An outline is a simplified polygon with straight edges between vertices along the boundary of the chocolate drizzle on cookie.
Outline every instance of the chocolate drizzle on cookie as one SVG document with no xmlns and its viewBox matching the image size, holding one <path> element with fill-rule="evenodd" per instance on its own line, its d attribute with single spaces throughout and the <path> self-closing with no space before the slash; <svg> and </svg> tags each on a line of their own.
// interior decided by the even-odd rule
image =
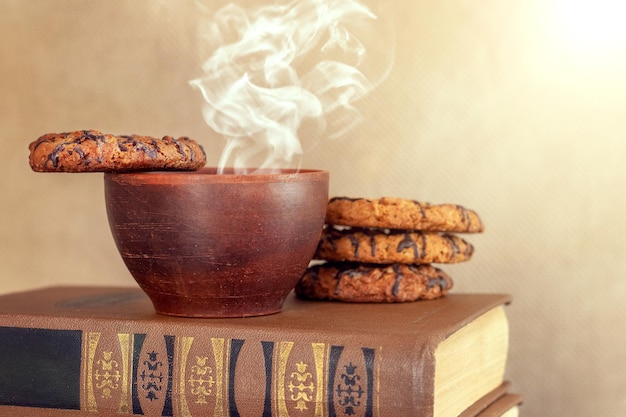
<svg viewBox="0 0 626 417">
<path fill-rule="evenodd" d="M 354 255 L 355 259 L 358 259 L 359 257 L 359 248 L 360 244 L 359 241 L 356 236 L 352 235 L 348 235 L 348 239 L 349 239 L 354 249 Z"/>
<path fill-rule="evenodd" d="M 413 257 L 416 261 L 420 259 L 420 256 L 417 243 L 413 240 L 409 232 L 404 233 L 404 237 L 397 246 L 396 251 L 399 253 L 403 252 L 406 249 L 413 249 Z M 426 249 L 426 237 L 422 232 L 417 233 L 421 236 L 422 240 L 422 253 L 425 253 Z"/>
<path fill-rule="evenodd" d="M 403 275 L 401 269 L 398 264 L 393 264 L 395 265 L 392 265 L 393 270 L 396 274 L 394 284 L 392 288 L 392 296 L 397 297 L 400 291 L 400 284 L 403 278 Z"/>
<path fill-rule="evenodd" d="M 53 167 L 57 168 L 58 166 L 58 154 L 64 149 L 66 145 L 64 144 L 58 144 L 48 156 L 47 158 L 47 162 L 51 162 Z M 83 156 L 84 158 L 84 153 Z"/>
<path fill-rule="evenodd" d="M 422 203 L 418 201 L 414 200 L 412 200 L 413 202 L 418 208 L 421 214 L 422 218 L 426 218 L 426 211 L 425 211 Z M 428 204 L 427 202 L 426 204 Z"/>
<path fill-rule="evenodd" d="M 339 294 L 341 288 L 341 284 L 342 280 L 346 279 L 354 279 L 366 275 L 369 271 L 365 270 L 361 270 L 354 268 L 356 269 L 351 269 L 339 270 L 335 275 L 335 279 L 337 283 L 335 290 L 335 295 Z"/>
<path fill-rule="evenodd" d="M 59 164 L 59 156 L 61 152 L 66 151 L 71 156 L 75 151 L 86 166 L 89 164 L 88 155 L 80 145 L 87 141 L 92 141 L 96 143 L 96 147 L 98 148 L 105 142 L 105 137 L 88 130 L 82 130 L 80 134 L 73 139 L 64 141 L 55 146 L 53 150 L 48 154 L 44 166 L 49 162 L 54 168 L 58 168 Z M 45 135 L 37 141 L 33 147 L 33 151 L 37 149 L 41 144 L 45 143 L 54 142 L 57 136 L 55 135 Z M 66 136 L 71 135 L 68 133 L 62 133 L 61 136 Z"/>
<path fill-rule="evenodd" d="M 160 150 L 157 141 L 154 139 L 150 139 L 143 142 L 138 141 L 136 138 L 130 135 L 124 135 L 119 137 L 125 139 L 121 141 L 119 139 L 117 142 L 118 149 L 123 152 L 130 152 L 132 148 L 132 150 L 143 153 L 145 155 L 150 159 L 155 159 L 159 156 Z"/>
<path fill-rule="evenodd" d="M 427 280 L 427 289 L 429 290 L 437 286 L 442 290 L 446 290 L 448 283 L 443 277 L 438 277 L 434 278 L 430 277 Z"/>
<path fill-rule="evenodd" d="M 426 287 L 428 291 L 438 286 L 441 291 L 445 291 L 451 287 L 451 281 L 449 277 L 443 274 L 437 274 L 434 276 L 426 276 Z"/>
</svg>

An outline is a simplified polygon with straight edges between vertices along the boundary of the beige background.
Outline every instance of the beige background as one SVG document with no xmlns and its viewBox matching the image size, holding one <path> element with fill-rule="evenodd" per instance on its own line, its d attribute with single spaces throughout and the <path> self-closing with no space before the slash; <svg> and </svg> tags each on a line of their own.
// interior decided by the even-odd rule
<svg viewBox="0 0 626 417">
<path fill-rule="evenodd" d="M 522 416 L 622 416 L 626 414 L 626 336 L 623 321 L 626 317 L 626 248 L 623 235 L 626 226 L 625 113 L 626 105 L 626 41 L 613 22 L 624 11 L 605 9 L 607 2 L 515 1 L 397 1 L 376 3 L 369 3 L 395 31 L 395 61 L 389 77 L 358 106 L 366 120 L 346 138 L 323 142 L 303 157 L 303 166 L 330 170 L 332 195 L 377 197 L 383 195 L 461 204 L 479 211 L 487 227 L 486 233 L 467 237 L 477 248 L 472 262 L 447 267 L 458 292 L 509 292 L 515 299 L 508 312 L 511 320 L 511 353 L 507 376 L 525 397 Z M 0 293 L 58 284 L 134 285 L 114 247 L 107 225 L 101 174 L 35 174 L 27 167 L 28 143 L 45 133 L 90 128 L 115 133 L 190 135 L 201 141 L 209 154 L 209 164 L 216 165 L 223 142 L 213 139 L 202 119 L 200 94 L 187 84 L 198 75 L 202 45 L 197 40 L 198 9 L 193 1 L 86 1 L 0 0 Z"/>
</svg>

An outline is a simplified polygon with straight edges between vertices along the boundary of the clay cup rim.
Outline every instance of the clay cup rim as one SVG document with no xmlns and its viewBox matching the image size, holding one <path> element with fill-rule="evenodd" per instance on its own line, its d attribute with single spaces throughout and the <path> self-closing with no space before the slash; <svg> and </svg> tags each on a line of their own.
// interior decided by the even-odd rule
<svg viewBox="0 0 626 417">
<path fill-rule="evenodd" d="M 251 169 L 249 173 L 239 173 L 233 168 L 225 168 L 221 173 L 216 167 L 206 167 L 196 171 L 149 171 L 127 172 L 105 173 L 106 180 L 112 180 L 119 183 L 138 184 L 162 184 L 199 183 L 205 184 L 252 183 L 287 182 L 309 181 L 317 179 L 322 180 L 328 177 L 328 172 L 320 169 Z"/>
</svg>

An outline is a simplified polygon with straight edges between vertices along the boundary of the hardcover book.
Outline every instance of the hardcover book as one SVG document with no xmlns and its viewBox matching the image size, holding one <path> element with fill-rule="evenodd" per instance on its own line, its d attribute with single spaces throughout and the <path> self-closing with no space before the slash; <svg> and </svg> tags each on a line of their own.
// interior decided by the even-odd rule
<svg viewBox="0 0 626 417">
<path fill-rule="evenodd" d="M 301 417 L 346 416 L 458 416 L 503 386 L 508 347 L 508 324 L 504 310 L 511 297 L 497 294 L 452 294 L 437 300 L 395 304 L 356 304 L 299 300 L 291 293 L 280 313 L 263 317 L 228 319 L 190 319 L 156 315 L 149 300 L 139 288 L 57 287 L 0 296 L 0 416 L 88 416 L 129 415 L 189 417 L 198 416 L 297 416 Z M 473 415 L 478 415 L 484 408 L 477 407 Z"/>
</svg>

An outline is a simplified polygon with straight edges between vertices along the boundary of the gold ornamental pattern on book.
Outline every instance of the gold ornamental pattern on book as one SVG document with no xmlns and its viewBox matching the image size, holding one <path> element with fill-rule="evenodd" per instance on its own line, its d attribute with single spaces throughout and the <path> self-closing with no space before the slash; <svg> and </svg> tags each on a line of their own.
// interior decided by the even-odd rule
<svg viewBox="0 0 626 417">
<path fill-rule="evenodd" d="M 217 416 L 240 416 L 240 407 L 249 415 L 289 417 L 361 416 L 368 417 L 379 416 L 379 367 L 382 348 L 344 346 L 325 343 L 314 343 L 291 341 L 251 341 L 209 337 L 122 333 L 114 334 L 90 331 L 83 334 L 81 409 L 95 413 L 110 409 L 121 414 L 176 416 L 187 417 L 210 415 Z"/>
</svg>

